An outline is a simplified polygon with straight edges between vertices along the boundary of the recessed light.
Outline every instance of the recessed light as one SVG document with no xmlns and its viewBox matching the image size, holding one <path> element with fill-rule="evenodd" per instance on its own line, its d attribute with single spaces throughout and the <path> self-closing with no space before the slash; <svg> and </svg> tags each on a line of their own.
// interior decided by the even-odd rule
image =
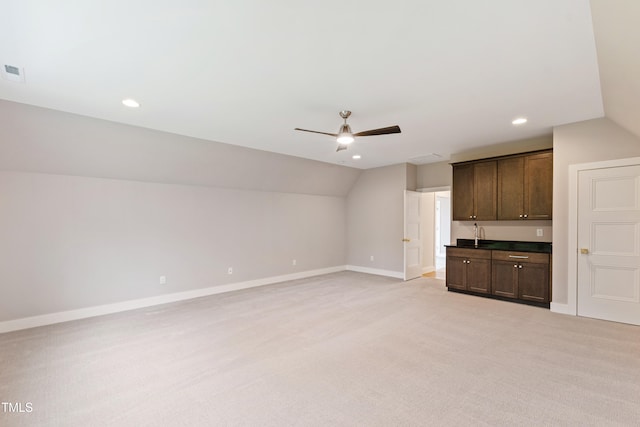
<svg viewBox="0 0 640 427">
<path fill-rule="evenodd" d="M 361 159 L 361 155 L 355 154 L 357 155 L 353 155 L 352 158 L 352 159 L 356 159 L 355 160 Z"/>
<path fill-rule="evenodd" d="M 519 125 L 523 124 L 527 122 L 527 119 L 523 117 L 521 117 L 514 119 L 512 122 L 513 125 Z"/>
<path fill-rule="evenodd" d="M 136 100 L 129 98 L 122 100 L 122 104 L 128 107 L 133 108 L 138 108 L 140 105 Z"/>
</svg>

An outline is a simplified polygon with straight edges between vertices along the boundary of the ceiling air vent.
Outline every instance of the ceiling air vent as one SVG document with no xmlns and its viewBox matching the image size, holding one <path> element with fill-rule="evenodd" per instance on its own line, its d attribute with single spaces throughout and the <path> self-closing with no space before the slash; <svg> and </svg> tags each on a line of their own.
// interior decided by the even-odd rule
<svg viewBox="0 0 640 427">
<path fill-rule="evenodd" d="M 2 78 L 6 80 L 20 83 L 24 83 L 25 81 L 24 73 L 24 69 L 20 67 L 14 66 L 15 65 L 4 64 L 0 70 L 0 74 Z"/>
</svg>

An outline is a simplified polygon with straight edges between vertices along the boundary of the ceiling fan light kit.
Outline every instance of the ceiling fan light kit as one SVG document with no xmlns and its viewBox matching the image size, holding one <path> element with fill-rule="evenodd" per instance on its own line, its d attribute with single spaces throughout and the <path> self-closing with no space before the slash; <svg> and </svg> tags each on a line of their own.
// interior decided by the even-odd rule
<svg viewBox="0 0 640 427">
<path fill-rule="evenodd" d="M 341 127 L 340 131 L 338 134 L 337 139 L 336 139 L 339 144 L 349 144 L 353 142 L 354 138 L 349 125 L 344 123 Z"/>
<path fill-rule="evenodd" d="M 307 132 L 323 134 L 335 137 L 338 144 L 337 152 L 347 149 L 347 146 L 353 142 L 356 137 L 382 135 L 402 132 L 401 131 L 398 125 L 360 132 L 354 134 L 346 120 L 351 116 L 351 111 L 345 110 L 339 112 L 340 117 L 343 118 L 344 122 L 340 127 L 337 134 L 330 133 L 297 128 L 295 130 Z"/>
</svg>

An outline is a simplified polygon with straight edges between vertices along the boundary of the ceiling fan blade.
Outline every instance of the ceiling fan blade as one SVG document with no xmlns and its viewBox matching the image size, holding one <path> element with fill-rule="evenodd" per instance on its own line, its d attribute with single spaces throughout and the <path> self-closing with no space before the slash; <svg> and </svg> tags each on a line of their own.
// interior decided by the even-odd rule
<svg viewBox="0 0 640 427">
<path fill-rule="evenodd" d="M 322 134 L 331 136 L 335 137 L 339 136 L 337 134 L 324 132 L 310 130 L 298 128 L 295 128 L 294 130 L 307 132 L 314 133 Z"/>
<path fill-rule="evenodd" d="M 349 147 L 345 144 L 338 144 L 336 152 L 338 152 L 342 150 L 345 150 Z"/>
<path fill-rule="evenodd" d="M 392 126 L 364 131 L 353 134 L 354 137 L 369 136 L 381 135 L 390 134 L 401 133 L 400 127 L 396 125 Z"/>
</svg>

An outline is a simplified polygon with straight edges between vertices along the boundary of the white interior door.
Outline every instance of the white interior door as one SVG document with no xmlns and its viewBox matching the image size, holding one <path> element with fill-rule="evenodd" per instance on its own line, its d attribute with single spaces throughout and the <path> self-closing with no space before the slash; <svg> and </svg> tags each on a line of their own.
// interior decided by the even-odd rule
<svg viewBox="0 0 640 427">
<path fill-rule="evenodd" d="M 640 325 L 640 165 L 636 165 L 579 171 L 578 181 L 578 284 L 577 315 Z"/>
<path fill-rule="evenodd" d="M 404 236 L 403 240 L 404 244 L 404 280 L 409 280 L 415 278 L 420 277 L 422 273 L 422 258 L 421 225 L 420 202 L 421 193 L 405 190 L 404 201 Z"/>
</svg>

